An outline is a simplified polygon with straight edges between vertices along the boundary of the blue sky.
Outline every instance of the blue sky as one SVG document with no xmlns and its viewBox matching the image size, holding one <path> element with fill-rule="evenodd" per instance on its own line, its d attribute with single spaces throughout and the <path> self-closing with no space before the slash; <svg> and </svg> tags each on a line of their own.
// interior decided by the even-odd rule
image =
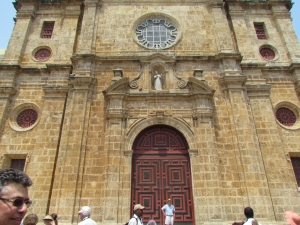
<svg viewBox="0 0 300 225">
<path fill-rule="evenodd" d="M 0 7 L 0 28 L 1 32 L 0 39 L 0 49 L 6 48 L 7 47 L 10 36 L 11 35 L 14 24 L 13 18 L 15 17 L 16 13 L 12 3 L 15 0 L 1 0 Z M 299 41 L 300 41 L 300 0 L 294 0 L 294 5 L 291 11 L 292 12 L 293 24 L 295 30 Z"/>
</svg>

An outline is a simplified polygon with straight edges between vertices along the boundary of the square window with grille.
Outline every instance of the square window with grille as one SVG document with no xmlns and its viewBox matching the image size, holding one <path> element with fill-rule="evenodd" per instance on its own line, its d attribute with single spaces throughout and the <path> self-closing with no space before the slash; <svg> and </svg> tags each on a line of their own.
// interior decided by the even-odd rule
<svg viewBox="0 0 300 225">
<path fill-rule="evenodd" d="M 51 38 L 53 33 L 54 27 L 55 22 L 53 21 L 45 21 L 43 24 L 43 26 L 41 34 L 41 38 Z"/>
<path fill-rule="evenodd" d="M 263 23 L 254 23 L 254 26 L 256 33 L 258 39 L 267 39 L 267 36 L 265 31 L 265 27 Z"/>
<path fill-rule="evenodd" d="M 26 154 L 4 154 L 2 158 L 2 160 L 0 160 L 0 168 L 6 169 L 7 168 L 13 168 L 18 169 L 22 171 L 24 171 L 26 166 L 26 162 L 27 162 L 29 156 Z"/>
<path fill-rule="evenodd" d="M 25 167 L 25 164 L 26 160 L 24 159 L 11 159 L 11 166 L 9 167 L 23 171 Z"/>
<path fill-rule="evenodd" d="M 300 187 L 300 157 L 291 157 L 291 160 L 294 172 L 298 187 Z"/>
</svg>

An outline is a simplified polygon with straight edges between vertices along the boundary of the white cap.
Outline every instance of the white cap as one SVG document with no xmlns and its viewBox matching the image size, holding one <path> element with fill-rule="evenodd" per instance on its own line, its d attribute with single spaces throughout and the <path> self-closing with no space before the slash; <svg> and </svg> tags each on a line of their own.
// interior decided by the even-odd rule
<svg viewBox="0 0 300 225">
<path fill-rule="evenodd" d="M 79 212 L 78 213 L 78 214 L 82 214 L 86 216 L 86 215 L 90 215 L 91 212 L 91 208 L 88 206 L 83 206 Z"/>
<path fill-rule="evenodd" d="M 141 205 L 142 204 L 136 204 L 134 207 L 134 211 L 138 210 L 139 209 L 144 209 L 146 207 Z"/>
</svg>

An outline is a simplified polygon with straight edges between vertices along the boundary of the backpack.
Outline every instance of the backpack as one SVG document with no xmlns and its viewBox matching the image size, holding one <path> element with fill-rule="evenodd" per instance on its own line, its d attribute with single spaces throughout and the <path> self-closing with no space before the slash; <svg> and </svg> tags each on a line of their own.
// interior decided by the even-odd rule
<svg viewBox="0 0 300 225">
<path fill-rule="evenodd" d="M 133 217 L 130 219 L 135 218 L 136 220 L 136 225 L 138 225 L 138 222 L 137 218 Z M 123 225 L 128 225 L 129 224 L 129 220 L 128 222 Z"/>
</svg>

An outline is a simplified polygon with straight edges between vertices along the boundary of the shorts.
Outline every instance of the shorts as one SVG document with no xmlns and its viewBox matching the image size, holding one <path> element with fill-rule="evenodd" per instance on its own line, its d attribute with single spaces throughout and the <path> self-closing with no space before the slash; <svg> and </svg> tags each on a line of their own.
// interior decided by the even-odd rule
<svg viewBox="0 0 300 225">
<path fill-rule="evenodd" d="M 168 225 L 173 225 L 174 221 L 174 217 L 172 216 L 166 216 L 165 220 L 165 224 Z"/>
</svg>

